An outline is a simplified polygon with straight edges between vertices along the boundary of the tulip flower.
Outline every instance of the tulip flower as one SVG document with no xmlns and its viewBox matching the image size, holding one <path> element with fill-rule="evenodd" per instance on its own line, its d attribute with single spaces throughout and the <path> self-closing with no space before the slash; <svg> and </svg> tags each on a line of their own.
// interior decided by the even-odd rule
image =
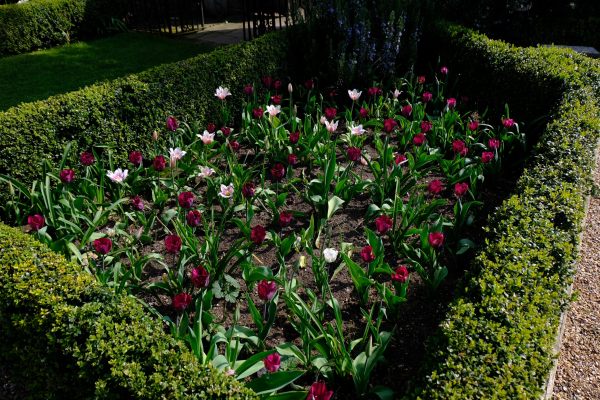
<svg viewBox="0 0 600 400">
<path fill-rule="evenodd" d="M 365 262 L 369 263 L 375 260 L 375 254 L 374 254 L 372 246 L 368 245 L 368 246 L 363 247 L 360 253 L 361 257 Z"/>
<path fill-rule="evenodd" d="M 385 215 L 380 215 L 382 216 L 377 217 L 375 221 L 376 227 L 377 232 L 381 235 L 382 234 L 384 234 L 391 229 L 393 225 L 393 221 L 389 216 Z"/>
<path fill-rule="evenodd" d="M 348 94 L 351 100 L 353 101 L 357 101 L 360 97 L 362 93 L 363 92 L 356 90 L 358 89 L 354 89 L 352 90 L 348 90 Z"/>
<path fill-rule="evenodd" d="M 391 278 L 392 282 L 405 283 L 409 276 L 409 272 L 406 266 L 402 265 L 398 267 L 397 267 L 393 274 L 392 273 Z"/>
<path fill-rule="evenodd" d="M 230 96 L 231 94 L 228 88 L 219 86 L 216 90 L 215 92 L 215 96 L 219 99 L 221 100 L 225 100 L 227 96 Z"/>
<path fill-rule="evenodd" d="M 306 400 L 330 400 L 333 395 L 333 391 L 327 389 L 326 384 L 323 382 L 319 381 L 312 384 L 308 392 Z"/>
<path fill-rule="evenodd" d="M 177 161 L 181 159 L 187 153 L 178 147 L 174 149 L 172 148 L 169 149 L 170 161 L 171 168 L 175 166 Z"/>
<path fill-rule="evenodd" d="M 167 235 L 164 240 L 166 251 L 171 254 L 177 254 L 181 250 L 182 242 L 181 238 L 174 234 L 170 234 L 172 235 Z"/>
<path fill-rule="evenodd" d="M 187 191 L 179 194 L 178 199 L 179 206 L 186 209 L 191 208 L 194 202 L 195 198 L 194 194 L 191 192 Z"/>
<path fill-rule="evenodd" d="M 501 143 L 499 139 L 494 138 L 490 138 L 488 142 L 488 147 L 491 149 L 495 150 L 499 148 Z"/>
<path fill-rule="evenodd" d="M 212 168 L 204 166 L 200 166 L 200 171 L 198 175 L 201 178 L 206 178 L 212 176 L 215 172 L 216 171 Z"/>
<path fill-rule="evenodd" d="M 143 159 L 142 153 L 138 151 L 132 151 L 129 155 L 128 160 L 129 158 L 129 162 L 133 164 L 134 166 L 138 167 L 142 165 Z"/>
<path fill-rule="evenodd" d="M 221 197 L 226 198 L 230 198 L 233 196 L 234 192 L 234 188 L 233 184 L 226 185 L 222 184 L 220 186 L 220 191 L 218 195 Z"/>
<path fill-rule="evenodd" d="M 105 238 L 101 238 L 94 240 L 93 245 L 96 252 L 101 255 L 105 255 L 109 253 L 112 248 L 112 243 L 111 239 L 104 237 Z"/>
<path fill-rule="evenodd" d="M 175 131 L 178 129 L 179 125 L 179 123 L 175 117 L 171 116 L 170 115 L 167 119 L 166 125 L 167 129 L 171 131 Z"/>
<path fill-rule="evenodd" d="M 210 280 L 210 276 L 207 270 L 202 266 L 198 266 L 192 270 L 191 275 L 191 281 L 195 288 L 203 288 L 208 287 Z"/>
<path fill-rule="evenodd" d="M 254 244 L 258 246 L 264 242 L 266 235 L 266 231 L 264 227 L 260 225 L 256 225 L 251 231 L 250 238 Z"/>
<path fill-rule="evenodd" d="M 201 134 L 197 134 L 197 138 L 198 137 L 201 139 L 202 143 L 206 145 L 211 144 L 214 140 L 215 134 L 213 133 L 209 133 L 208 129 L 207 131 L 206 129 L 201 136 Z"/>
<path fill-rule="evenodd" d="M 255 194 L 255 187 L 254 183 L 250 182 L 246 182 L 242 187 L 242 189 L 241 191 L 244 198 L 250 198 L 254 196 Z"/>
<path fill-rule="evenodd" d="M 435 179 L 430 182 L 427 189 L 430 194 L 435 195 L 439 194 L 443 191 L 444 187 L 442 181 L 437 179 Z"/>
<path fill-rule="evenodd" d="M 75 178 L 75 171 L 71 169 L 64 169 L 60 171 L 59 176 L 60 179 L 62 183 L 68 184 L 72 182 Z"/>
<path fill-rule="evenodd" d="M 128 169 L 122 170 L 119 168 L 114 171 L 107 171 L 107 176 L 112 181 L 116 183 L 123 183 L 127 177 L 128 175 Z"/>
<path fill-rule="evenodd" d="M 192 301 L 192 296 L 186 293 L 179 293 L 174 296 L 172 300 L 172 305 L 175 310 L 179 311 L 183 311 L 189 306 Z"/>
<path fill-rule="evenodd" d="M 159 172 L 164 170 L 166 166 L 166 160 L 164 156 L 160 155 L 158 155 L 153 159 L 153 163 L 152 164 L 154 169 Z"/>
<path fill-rule="evenodd" d="M 454 193 L 457 198 L 461 198 L 468 190 L 469 188 L 469 184 L 465 182 L 461 182 L 463 183 L 456 183 L 454 187 Z"/>
<path fill-rule="evenodd" d="M 200 225 L 201 224 L 202 216 L 200 211 L 198 210 L 191 210 L 187 213 L 186 217 L 186 221 L 188 225 L 192 227 L 196 227 Z"/>
<path fill-rule="evenodd" d="M 259 298 L 264 301 L 268 301 L 272 300 L 275 295 L 277 291 L 277 286 L 275 282 L 271 281 L 263 280 L 258 283 L 257 288 Z"/>
<path fill-rule="evenodd" d="M 81 153 L 80 158 L 80 163 L 85 166 L 90 166 L 94 164 L 95 160 L 94 155 L 90 152 L 86 152 L 88 151 Z"/>
<path fill-rule="evenodd" d="M 337 249 L 331 248 L 327 248 L 323 250 L 323 256 L 325 260 L 327 263 L 331 263 L 335 262 L 337 258 L 339 253 Z"/>
<path fill-rule="evenodd" d="M 492 152 L 482 152 L 481 159 L 483 164 L 484 163 L 488 163 L 494 159 L 494 153 Z"/>
<path fill-rule="evenodd" d="M 433 232 L 428 234 L 428 241 L 431 246 L 437 249 L 439 249 L 443 246 L 445 238 L 444 234 L 441 232 Z"/>
<path fill-rule="evenodd" d="M 267 371 L 272 373 L 277 371 L 280 367 L 281 360 L 281 356 L 277 353 L 276 352 L 267 356 L 263 361 L 265 368 Z"/>
<path fill-rule="evenodd" d="M 37 231 L 44 227 L 45 223 L 45 219 L 42 215 L 38 214 L 34 214 L 36 215 L 30 215 L 27 220 L 28 224 L 33 231 Z"/>
<path fill-rule="evenodd" d="M 143 211 L 144 209 L 144 203 L 143 199 L 139 196 L 134 196 L 130 201 L 134 209 L 135 208 L 136 210 Z"/>
</svg>

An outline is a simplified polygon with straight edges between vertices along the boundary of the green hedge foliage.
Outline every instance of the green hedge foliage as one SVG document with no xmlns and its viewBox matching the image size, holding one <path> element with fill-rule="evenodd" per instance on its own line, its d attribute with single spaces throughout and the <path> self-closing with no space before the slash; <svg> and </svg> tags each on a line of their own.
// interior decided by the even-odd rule
<svg viewBox="0 0 600 400">
<path fill-rule="evenodd" d="M 248 399 L 257 397 L 252 392 L 234 379 L 216 371 L 212 367 L 200 365 L 184 345 L 165 332 L 161 322 L 150 316 L 136 299 L 127 296 L 115 297 L 97 284 L 94 278 L 52 251 L 32 237 L 0 223 L 0 362 L 7 366 L 16 382 L 22 383 L 34 399 Z"/>
<path fill-rule="evenodd" d="M 492 40 L 465 28 L 454 26 L 441 26 L 438 39 L 450 54 L 455 53 L 455 68 L 473 79 L 480 93 L 495 93 L 501 97 L 510 97 L 519 113 L 547 107 L 552 111 L 552 116 L 535 148 L 513 196 L 507 199 L 490 218 L 486 243 L 436 336 L 430 341 L 425 366 L 408 398 L 426 399 L 538 399 L 553 362 L 553 349 L 560 317 L 569 300 L 566 293 L 577 257 L 577 243 L 584 215 L 585 197 L 591 186 L 590 176 L 594 165 L 594 153 L 600 137 L 600 105 L 597 100 L 600 93 L 600 67 L 597 62 L 569 51 L 540 48 L 518 48 L 502 42 Z"/>
<path fill-rule="evenodd" d="M 31 0 L 21 4 L 14 4 L 0 5 L 0 57 L 8 55 L 23 53 L 38 49 L 51 47 L 68 43 L 83 36 L 90 36 L 105 33 L 109 30 L 112 17 L 122 19 L 126 14 L 125 0 Z"/>
<path fill-rule="evenodd" d="M 113 148 L 116 162 L 126 162 L 128 151 L 150 149 L 153 129 L 164 133 L 166 117 L 172 114 L 181 120 L 207 122 L 215 120 L 220 111 L 220 105 L 214 94 L 217 87 L 221 85 L 229 87 L 234 95 L 227 99 L 233 110 L 241 109 L 242 91 L 244 84 L 257 80 L 261 75 L 275 74 L 286 58 L 287 40 L 284 34 L 277 33 L 264 36 L 256 40 L 215 50 L 181 62 L 159 66 L 139 74 L 86 88 L 78 91 L 52 97 L 44 101 L 23 104 L 0 113 L 0 174 L 8 174 L 25 182 L 31 182 L 41 176 L 41 161 L 45 159 L 59 161 L 67 142 L 75 141 L 71 167 L 77 167 L 76 157 L 78 152 L 91 149 L 93 145 L 110 144 Z M 7 200 L 8 192 L 4 185 L 0 191 L 0 201 Z"/>
<path fill-rule="evenodd" d="M 75 36 L 84 19 L 86 4 L 86 0 L 32 0 L 22 4 L 0 5 L 0 56 L 26 52 L 36 49 L 67 43 Z"/>
</svg>

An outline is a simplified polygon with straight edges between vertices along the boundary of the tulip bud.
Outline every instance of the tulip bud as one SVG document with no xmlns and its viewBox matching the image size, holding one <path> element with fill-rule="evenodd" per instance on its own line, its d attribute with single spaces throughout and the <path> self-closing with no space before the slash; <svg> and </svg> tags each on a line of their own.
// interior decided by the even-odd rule
<svg viewBox="0 0 600 400">
<path fill-rule="evenodd" d="M 300 256 L 299 264 L 300 268 L 305 268 L 306 266 L 306 256 L 302 255 L 303 256 Z"/>
<path fill-rule="evenodd" d="M 159 133 L 156 129 L 154 132 L 153 130 L 152 136 L 152 140 L 154 141 L 158 141 L 159 137 Z"/>
<path fill-rule="evenodd" d="M 291 95 L 293 92 L 293 87 L 291 83 L 289 83 L 288 86 L 288 91 Z"/>
</svg>

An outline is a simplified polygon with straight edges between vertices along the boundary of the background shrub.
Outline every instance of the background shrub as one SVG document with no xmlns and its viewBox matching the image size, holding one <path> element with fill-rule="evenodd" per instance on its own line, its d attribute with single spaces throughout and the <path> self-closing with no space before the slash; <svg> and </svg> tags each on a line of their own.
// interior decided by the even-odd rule
<svg viewBox="0 0 600 400">
<path fill-rule="evenodd" d="M 21 4 L 0 5 L 0 56 L 28 52 L 36 49 L 45 48 L 68 43 L 82 36 L 106 32 L 111 18 L 123 18 L 125 14 L 124 0 L 31 0 Z"/>
<path fill-rule="evenodd" d="M 443 0 L 438 3 L 440 15 L 457 22 L 477 29 L 496 38 L 503 39 L 519 45 L 535 45 L 539 43 L 549 43 L 593 46 L 600 50 L 600 3 L 594 0 L 575 0 L 571 1 L 557 0 L 509 0 L 505 1 L 483 0 Z"/>
<path fill-rule="evenodd" d="M 409 67 L 416 58 L 416 48 L 423 19 L 432 1 L 414 0 L 394 0 L 390 1 L 372 0 L 317 0 L 309 10 L 307 18 L 306 32 L 302 34 L 301 38 L 305 64 L 310 65 L 313 71 L 318 71 L 324 84 L 371 86 L 374 80 L 383 80 L 392 78 L 403 68 Z"/>
</svg>

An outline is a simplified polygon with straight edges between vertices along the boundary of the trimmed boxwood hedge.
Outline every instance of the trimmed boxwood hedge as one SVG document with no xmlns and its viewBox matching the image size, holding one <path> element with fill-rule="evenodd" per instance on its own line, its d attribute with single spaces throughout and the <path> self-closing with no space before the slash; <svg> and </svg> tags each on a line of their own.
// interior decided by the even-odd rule
<svg viewBox="0 0 600 400">
<path fill-rule="evenodd" d="M 136 299 L 126 296 L 115 296 L 97 284 L 94 278 L 49 249 L 31 236 L 0 223 L 0 361 L 12 372 L 12 377 L 25 386 L 32 398 L 47 399 L 236 399 L 256 398 L 255 394 L 233 378 L 216 371 L 211 367 L 200 365 L 183 344 L 164 331 L 162 323 L 148 314 Z"/>
<path fill-rule="evenodd" d="M 228 86 L 234 95 L 227 99 L 233 110 L 240 109 L 244 83 L 255 81 L 263 74 L 275 74 L 286 59 L 287 43 L 286 34 L 273 33 L 252 41 L 222 48 L 180 62 L 159 66 L 144 72 L 113 81 L 88 87 L 78 91 L 52 97 L 47 100 L 23 104 L 0 113 L 0 174 L 8 174 L 22 181 L 29 183 L 41 176 L 41 161 L 45 159 L 53 161 L 60 160 L 65 144 L 74 140 L 71 167 L 76 167 L 77 152 L 91 149 L 93 145 L 109 144 L 113 147 L 116 163 L 126 163 L 128 151 L 151 149 L 152 130 L 165 131 L 166 116 L 173 115 L 182 120 L 206 122 L 214 121 L 220 113 L 219 103 L 214 96 L 215 89 L 221 85 Z M 0 202 L 5 202 L 8 197 L 6 186 L 1 185 Z"/>
<path fill-rule="evenodd" d="M 83 36 L 90 36 L 107 31 L 106 26 L 111 17 L 122 18 L 126 15 L 125 0 L 30 0 L 21 4 L 14 4 L 0 5 L 0 57 L 8 55 L 23 53 L 38 49 L 51 47 L 68 43 Z"/>
<path fill-rule="evenodd" d="M 70 42 L 77 33 L 84 20 L 87 0 L 31 0 L 22 4 L 0 5 L 0 56 L 28 52 L 36 49 L 49 47 Z"/>
<path fill-rule="evenodd" d="M 426 399 L 538 399 L 553 362 L 553 351 L 560 315 L 568 303 L 567 289 L 577 257 L 577 242 L 584 215 L 585 197 L 591 186 L 590 176 L 595 162 L 594 154 L 600 137 L 600 65 L 595 61 L 566 50 L 538 48 L 518 48 L 463 28 L 441 24 L 437 30 L 436 43 L 450 54 L 454 54 L 452 67 L 468 76 L 478 93 L 492 94 L 512 104 L 517 112 L 523 113 L 548 107 L 551 111 L 550 121 L 535 148 L 515 191 L 492 215 L 488 227 L 486 245 L 476 259 L 468 276 L 439 331 L 429 343 L 426 362 L 408 397 Z"/>
</svg>

